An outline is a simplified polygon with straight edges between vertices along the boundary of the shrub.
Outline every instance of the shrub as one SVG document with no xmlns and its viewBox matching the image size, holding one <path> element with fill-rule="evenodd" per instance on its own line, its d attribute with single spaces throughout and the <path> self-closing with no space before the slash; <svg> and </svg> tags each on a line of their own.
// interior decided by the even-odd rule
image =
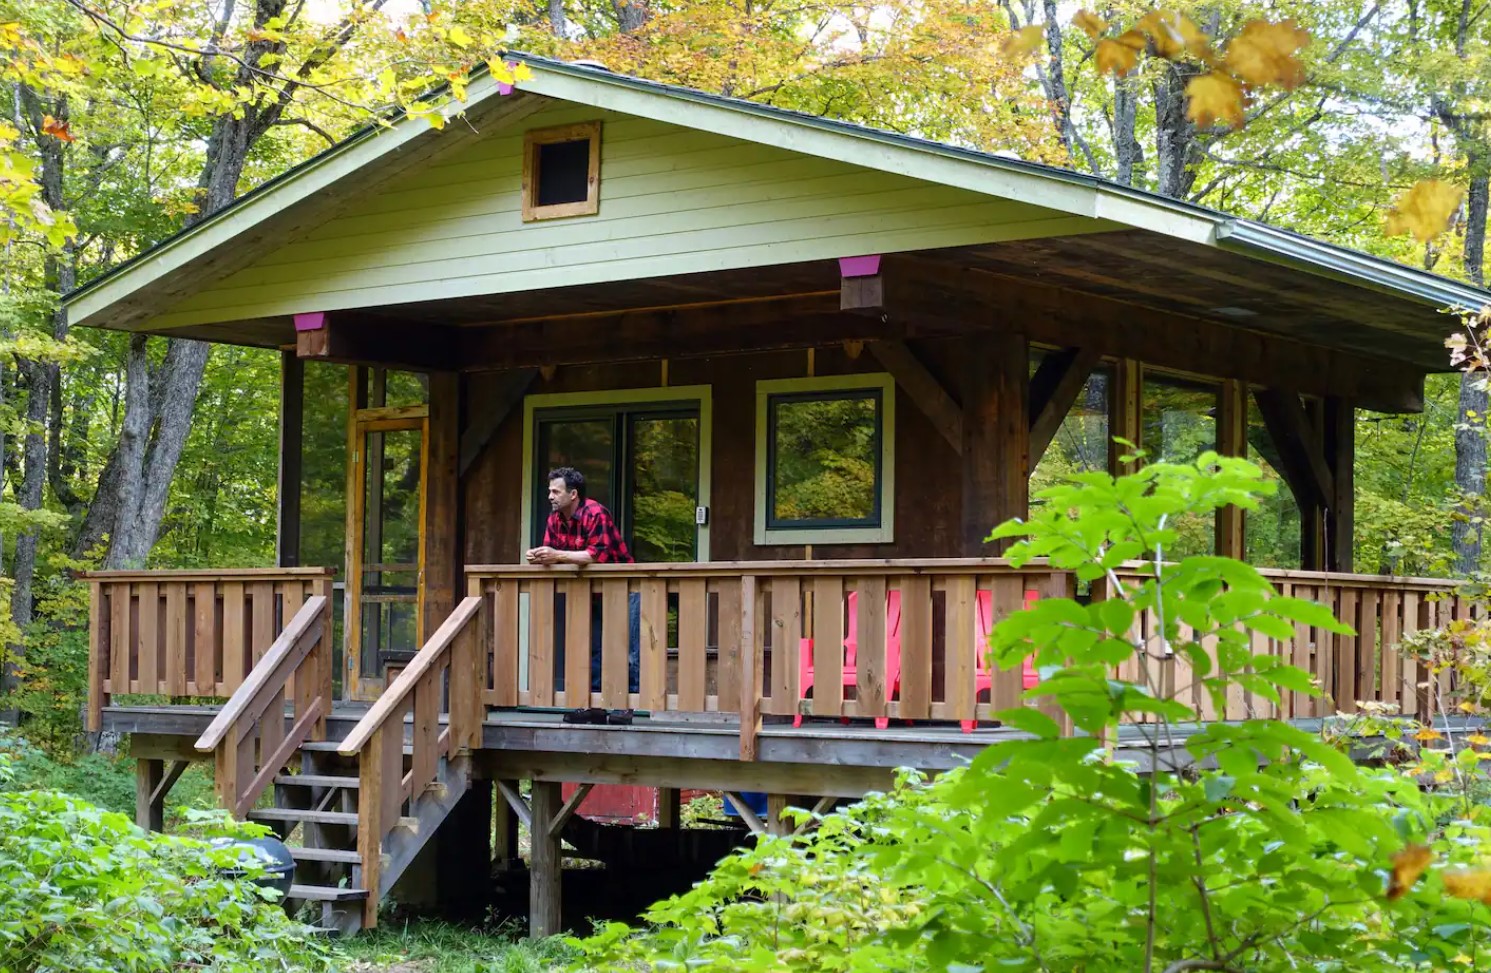
<svg viewBox="0 0 1491 973">
<path fill-rule="evenodd" d="M 1207 454 L 1194 465 L 1154 464 L 1129 477 L 1084 474 L 1045 492 L 1030 521 L 1003 524 L 994 535 L 1023 538 L 1009 553 L 1017 565 L 1038 556 L 1108 589 L 1102 600 L 1045 599 L 997 625 L 991 650 L 999 665 L 1012 669 L 1033 655 L 1043 681 L 1026 698 L 1044 697 L 1078 733 L 1063 735 L 1060 722 L 1030 707 L 1000 715 L 1026 736 L 990 747 L 967 768 L 928 782 L 909 776 L 889 795 L 873 795 L 799 839 L 767 838 L 727 860 L 694 890 L 651 908 L 645 929 L 612 923 L 578 944 L 592 969 L 1080 971 L 1085 972 L 1486 969 L 1491 874 L 1477 867 L 1489 834 L 1480 823 L 1442 814 L 1444 800 L 1396 772 L 1362 768 L 1318 736 L 1274 719 L 1200 726 L 1194 704 L 1199 690 L 1220 704 L 1233 687 L 1277 703 L 1280 688 L 1311 692 L 1309 675 L 1251 647 L 1254 633 L 1286 639 L 1298 623 L 1346 632 L 1324 607 L 1278 596 L 1253 567 L 1210 555 L 1165 562 L 1177 535 L 1173 525 L 1233 503 L 1248 507 L 1273 488 L 1250 462 Z M 1101 741 L 1115 737 L 1123 722 L 1138 758 L 1120 763 Z M 1165 677 L 1174 656 L 1189 659 L 1196 685 L 1172 685 Z M 1146 562 L 1137 579 L 1115 569 L 1140 557 Z M 1135 634 L 1141 612 L 1156 620 L 1149 638 Z"/>
<path fill-rule="evenodd" d="M 144 833 L 122 814 L 106 811 L 60 792 L 41 790 L 0 790 L 0 969 L 8 973 L 67 971 L 74 973 L 137 973 L 197 969 L 236 973 L 329 969 L 326 950 L 286 917 L 282 908 L 248 879 L 226 879 L 219 873 L 234 864 L 234 858 L 199 839 Z M 0 782 L 12 775 L 12 758 L 0 751 Z"/>
</svg>

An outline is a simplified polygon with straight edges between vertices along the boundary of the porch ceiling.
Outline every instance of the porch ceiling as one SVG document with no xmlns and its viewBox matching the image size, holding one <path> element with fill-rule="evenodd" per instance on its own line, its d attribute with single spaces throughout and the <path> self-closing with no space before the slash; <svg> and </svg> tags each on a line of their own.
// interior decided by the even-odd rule
<svg viewBox="0 0 1491 973">
<path fill-rule="evenodd" d="M 1143 323 L 1146 310 L 1169 320 L 1273 334 L 1425 371 L 1449 370 L 1442 342 L 1453 322 L 1432 305 L 1249 256 L 1139 230 L 1129 230 L 896 254 L 886 263 L 908 279 L 927 282 L 923 311 L 947 313 L 949 332 L 978 326 L 974 321 L 957 322 L 945 299 L 955 291 L 965 312 L 989 301 L 997 317 L 1003 295 L 1035 290 L 1060 295 L 1073 323 L 1084 320 L 1083 306 Z M 334 316 L 385 327 L 481 329 L 495 341 L 545 332 L 550 343 L 560 338 L 556 325 L 578 329 L 642 320 L 649 313 L 674 319 L 692 309 L 707 320 L 717 304 L 719 328 L 750 320 L 757 326 L 809 316 L 837 318 L 840 274 L 833 260 L 741 269 L 368 308 Z M 294 344 L 293 322 L 286 317 L 177 328 L 168 333 L 212 341 L 273 347 Z M 815 333 L 809 328 L 794 340 L 812 343 Z"/>
</svg>

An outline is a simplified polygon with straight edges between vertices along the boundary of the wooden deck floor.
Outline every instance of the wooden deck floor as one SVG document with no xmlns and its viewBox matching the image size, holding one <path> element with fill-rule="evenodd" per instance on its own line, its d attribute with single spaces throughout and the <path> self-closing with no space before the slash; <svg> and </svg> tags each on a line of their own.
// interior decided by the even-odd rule
<svg viewBox="0 0 1491 973">
<path fill-rule="evenodd" d="M 840 722 L 768 723 L 761 732 L 756 762 L 739 760 L 739 723 L 731 714 L 638 718 L 629 726 L 564 724 L 561 711 L 492 710 L 486 716 L 475 764 L 484 777 L 812 794 L 855 797 L 890 785 L 898 767 L 936 773 L 962 766 L 991 744 L 1027 736 L 1022 732 L 986 724 L 966 734 L 954 723 L 927 723 L 878 729 L 869 721 Z M 104 730 L 132 735 L 131 753 L 141 757 L 207 759 L 191 747 L 218 711 L 215 706 L 106 707 Z M 1119 735 L 1114 755 L 1147 770 L 1151 757 L 1140 727 L 1124 727 Z M 328 739 L 342 740 L 368 708 L 365 704 L 339 703 L 328 720 Z M 1173 740 L 1175 752 L 1163 754 L 1161 760 L 1188 763 L 1182 731 Z M 1319 720 L 1300 721 L 1317 729 Z"/>
</svg>

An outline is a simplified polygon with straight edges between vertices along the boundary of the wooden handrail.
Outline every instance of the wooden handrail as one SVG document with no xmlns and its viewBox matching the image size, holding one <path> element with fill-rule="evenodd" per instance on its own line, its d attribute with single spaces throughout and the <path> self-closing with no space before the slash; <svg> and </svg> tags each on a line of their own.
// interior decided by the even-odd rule
<svg viewBox="0 0 1491 973">
<path fill-rule="evenodd" d="M 193 746 L 200 752 L 213 752 L 233 727 L 248 714 L 255 719 L 262 714 L 252 712 L 253 706 L 274 679 L 274 690 L 282 689 L 294 669 L 308 652 L 311 645 L 322 636 L 323 616 L 327 603 L 325 596 L 312 596 L 303 605 L 239 688 L 229 699 Z M 288 672 L 280 673 L 281 667 L 289 668 Z M 294 663 L 286 667 L 287 659 Z"/>
<path fill-rule="evenodd" d="M 78 578 L 88 580 L 115 581 L 134 580 L 143 581 L 220 580 L 267 580 L 291 578 L 330 578 L 335 576 L 336 569 L 321 567 L 277 567 L 271 568 L 207 569 L 167 569 L 135 570 L 123 569 L 78 571 Z"/>
<path fill-rule="evenodd" d="M 406 702 L 424 676 L 435 668 L 444 654 L 451 649 L 457 637 L 479 612 L 483 601 L 477 597 L 466 597 L 454 610 L 394 682 L 379 698 L 342 742 L 338 752 L 344 756 L 358 756 L 375 732 L 394 712 L 402 715 Z M 479 692 L 481 687 L 472 687 L 472 691 Z"/>
<path fill-rule="evenodd" d="M 332 708 L 331 601 L 322 594 L 308 597 L 194 745 L 199 752 L 214 753 L 216 786 L 221 804 L 239 818 L 246 814 L 304 741 L 324 734 L 326 718 Z M 285 703 L 290 700 L 293 724 L 288 733 L 285 728 Z"/>
<path fill-rule="evenodd" d="M 1017 567 L 1006 558 L 920 558 L 912 559 L 842 559 L 702 562 L 584 565 L 483 564 L 466 567 L 467 578 L 502 578 L 529 579 L 546 576 L 567 577 L 583 574 L 603 577 L 620 576 L 631 578 L 680 577 L 737 578 L 744 575 L 763 577 L 824 573 L 862 576 L 918 574 L 939 575 L 1010 571 L 1027 572 L 1047 568 L 1048 562 L 1042 557 Z M 1457 583 L 1452 579 L 1259 568 L 1260 573 L 1269 578 L 1307 582 L 1423 588 L 1450 590 Z M 1124 573 L 1144 569 L 1148 562 L 1128 562 L 1118 568 Z"/>
</svg>

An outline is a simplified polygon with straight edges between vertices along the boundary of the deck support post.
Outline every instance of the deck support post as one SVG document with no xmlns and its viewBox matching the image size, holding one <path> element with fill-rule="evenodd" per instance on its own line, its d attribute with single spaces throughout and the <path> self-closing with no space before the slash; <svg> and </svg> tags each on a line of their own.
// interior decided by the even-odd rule
<svg viewBox="0 0 1491 973">
<path fill-rule="evenodd" d="M 779 836 L 790 836 L 793 832 L 792 824 L 782 816 L 792 802 L 791 796 L 779 794 L 767 794 L 767 819 L 765 823 L 768 834 Z"/>
<path fill-rule="evenodd" d="M 164 793 L 161 785 L 165 776 L 165 763 L 162 759 L 142 758 L 136 762 L 136 825 L 148 831 L 159 832 L 164 830 Z"/>
<path fill-rule="evenodd" d="M 561 844 L 558 835 L 550 835 L 548 824 L 556 818 L 563 804 L 561 783 L 555 781 L 533 780 L 531 798 L 532 825 L 530 829 L 531 847 L 529 868 L 530 874 L 530 937 L 536 939 L 558 934 L 562 927 L 562 887 Z"/>
<path fill-rule="evenodd" d="M 504 796 L 498 793 L 494 802 L 494 837 L 493 860 L 496 871 L 508 871 L 520 860 L 518 831 L 519 819 Z M 508 786 L 516 793 L 517 781 L 507 781 Z M 490 782 L 489 786 L 496 790 L 497 782 Z"/>
<path fill-rule="evenodd" d="M 962 554 L 966 556 L 995 556 L 1010 546 L 1008 541 L 985 545 L 984 541 L 992 528 L 1010 518 L 1027 516 L 1030 463 L 1028 406 L 1029 346 L 1025 334 L 990 331 L 967 339 L 963 381 Z"/>
<path fill-rule="evenodd" d="M 672 787 L 663 787 L 658 789 L 658 827 L 666 829 L 676 829 L 681 827 L 681 789 Z"/>
</svg>

